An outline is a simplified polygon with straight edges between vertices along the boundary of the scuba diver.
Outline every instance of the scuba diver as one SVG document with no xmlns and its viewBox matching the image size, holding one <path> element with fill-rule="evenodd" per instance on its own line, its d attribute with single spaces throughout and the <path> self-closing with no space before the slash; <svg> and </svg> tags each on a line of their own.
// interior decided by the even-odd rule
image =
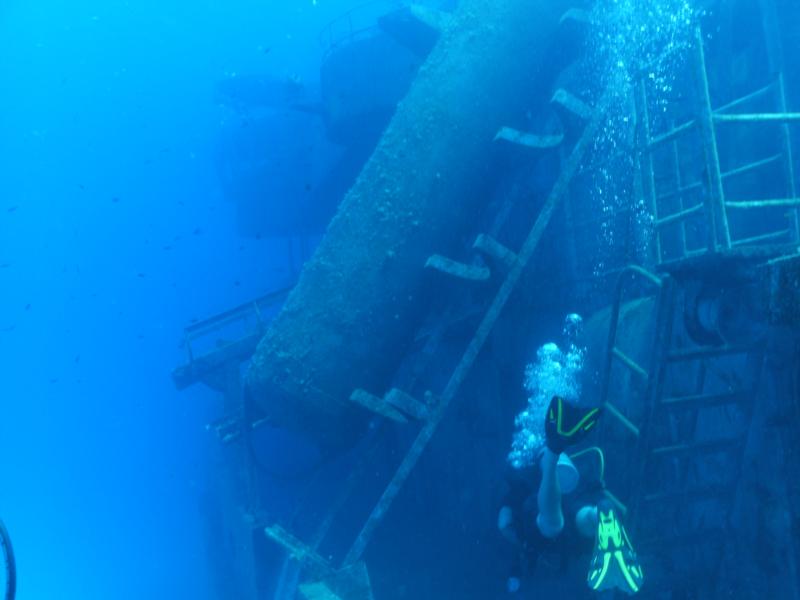
<svg viewBox="0 0 800 600">
<path fill-rule="evenodd" d="M 12 547 L 10 537 L 4 523 L 0 520 L 0 553 L 2 554 L 5 568 L 5 589 L 4 600 L 14 600 L 16 591 L 16 569 L 14 556 Z"/>
<path fill-rule="evenodd" d="M 510 481 L 510 490 L 498 516 L 498 527 L 504 537 L 513 543 L 518 553 L 507 582 L 507 591 L 512 594 L 520 589 L 523 574 L 532 572 L 539 566 L 564 567 L 563 561 L 581 552 L 587 538 L 595 538 L 587 579 L 589 588 L 599 592 L 616 589 L 632 595 L 638 592 L 643 582 L 643 574 L 635 552 L 629 540 L 617 509 L 606 497 L 602 495 L 604 462 L 602 451 L 594 446 L 568 455 L 567 451 L 585 438 L 596 427 L 601 408 L 583 408 L 558 396 L 553 396 L 545 413 L 544 431 L 546 443 L 537 456 L 540 480 L 535 494 L 532 476 L 521 472 Z M 600 472 L 597 481 L 578 491 L 578 472 L 571 459 L 596 451 L 600 459 Z M 569 514 L 575 516 L 568 525 L 565 521 L 562 495 L 574 493 L 566 507 Z M 534 509 L 537 513 L 534 528 L 532 516 Z"/>
</svg>

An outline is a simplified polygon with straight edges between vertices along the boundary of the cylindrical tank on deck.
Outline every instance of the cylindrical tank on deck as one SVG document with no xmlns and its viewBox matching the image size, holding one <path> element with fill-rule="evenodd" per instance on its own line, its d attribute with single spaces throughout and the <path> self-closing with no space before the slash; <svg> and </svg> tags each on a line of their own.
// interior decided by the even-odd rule
<svg viewBox="0 0 800 600">
<path fill-rule="evenodd" d="M 562 0 L 464 0 L 399 106 L 376 149 L 340 207 L 316 253 L 304 269 L 299 282 L 257 349 L 247 377 L 254 399 L 272 425 L 303 432 L 324 445 L 345 445 L 352 441 L 366 421 L 365 410 L 348 402 L 352 391 L 358 387 L 382 396 L 423 311 L 424 264 L 432 253 L 451 255 L 486 200 L 481 191 L 488 179 L 492 141 L 499 128 L 520 119 L 534 94 L 548 94 L 548 85 L 542 83 L 545 53 L 568 4 Z"/>
</svg>

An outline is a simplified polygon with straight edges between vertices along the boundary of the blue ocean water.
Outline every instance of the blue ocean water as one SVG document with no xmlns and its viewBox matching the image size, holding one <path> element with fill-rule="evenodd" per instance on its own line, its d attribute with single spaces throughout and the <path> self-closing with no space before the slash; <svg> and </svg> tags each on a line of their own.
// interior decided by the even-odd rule
<svg viewBox="0 0 800 600">
<path fill-rule="evenodd" d="M 220 412 L 213 394 L 199 387 L 181 394 L 175 390 L 168 374 L 186 355 L 180 346 L 182 326 L 260 295 L 289 277 L 285 243 L 238 237 L 233 204 L 223 200 L 214 162 L 215 141 L 228 114 L 215 97 L 215 85 L 231 73 L 264 70 L 301 77 L 315 75 L 321 49 L 315 38 L 322 26 L 349 6 L 347 2 L 120 2 L 3 2 L 0 8 L 0 181 L 0 402 L 0 471 L 3 479 L 0 512 L 14 540 L 19 572 L 19 598 L 209 598 L 208 558 L 201 531 L 213 439 L 204 426 Z"/>
<path fill-rule="evenodd" d="M 15 545 L 19 599 L 294 598 L 300 567 L 262 533 L 273 521 L 296 526 L 298 537 L 312 538 L 350 473 L 367 465 L 324 545 L 327 560 L 346 552 L 417 432 L 374 417 L 346 449 L 331 454 L 260 414 L 243 446 L 261 478 L 242 476 L 263 505 L 256 507 L 226 477 L 246 464 L 223 444 L 226 430 L 214 426 L 232 413 L 214 390 L 199 384 L 178 392 L 170 372 L 188 361 L 183 329 L 293 283 L 324 233 L 327 221 L 371 152 L 392 110 L 372 114 L 358 103 L 371 91 L 401 98 L 422 59 L 393 55 L 388 67 L 348 44 L 376 33 L 376 20 L 406 2 L 349 0 L 142 0 L 78 0 L 72 4 L 7 0 L 0 5 L 0 513 Z M 578 45 L 554 48 L 540 73 L 546 94 L 531 80 L 532 108 L 509 125 L 533 134 L 552 133 L 561 117 L 545 104 L 562 83 L 591 105 L 610 87 L 612 102 L 578 174 L 571 215 L 558 213 L 524 279 L 428 450 L 366 552 L 376 598 L 505 598 L 511 551 L 496 529 L 507 471 L 531 466 L 544 442 L 543 412 L 554 393 L 590 406 L 596 400 L 608 309 L 617 275 L 630 262 L 658 268 L 688 250 L 701 251 L 710 228 L 699 220 L 662 229 L 636 180 L 633 92 L 642 80 L 654 134 L 661 134 L 690 116 L 673 110 L 693 106 L 695 29 L 702 26 L 713 103 L 716 107 L 770 83 L 780 68 L 791 108 L 800 106 L 796 0 L 602 0 L 585 4 L 592 33 Z M 783 477 L 800 463 L 791 453 L 793 434 L 772 431 L 788 420 L 797 326 L 781 322 L 774 336 L 763 395 L 741 483 L 744 510 L 763 504 L 775 510 L 743 520 L 741 544 L 766 540 L 763 562 L 722 590 L 797 598 L 795 493 Z M 475 331 L 490 292 L 438 284 L 422 300 L 427 318 L 408 326 L 416 336 L 385 387 L 411 380 L 430 410 Z M 489 209 L 463 233 L 459 257 L 471 262 L 473 235 L 493 228 L 508 246 L 518 250 L 576 137 L 564 116 L 564 153 L 553 152 L 529 162 L 506 148 L 496 151 L 479 188 Z M 778 128 L 756 135 L 719 133 L 720 164 L 734 200 L 780 199 L 784 174 L 772 157 L 769 174 L 736 179 L 740 165 L 782 152 Z M 696 320 L 725 342 L 756 335 L 740 288 L 709 291 L 690 277 L 686 297 L 696 294 Z M 586 597 L 584 545 L 561 563 L 545 552 L 541 569 L 522 583 L 521 593 Z M 680 145 L 688 201 L 705 202 L 710 175 L 701 148 Z M 761 217 L 731 213 L 737 237 L 758 236 L 793 217 L 786 203 Z M 320 82 L 331 87 L 357 72 L 355 91 L 342 84 L 331 103 L 343 112 L 355 105 L 371 118 L 338 123 L 319 101 Z M 612 434 L 606 467 L 611 486 L 635 480 L 623 467 L 632 445 Z M 777 24 L 784 47 L 778 53 L 765 41 L 760 11 L 769 4 L 787 19 Z M 710 367 L 711 393 L 730 391 L 744 367 L 731 363 Z M 659 156 L 653 185 L 670 197 L 669 157 Z M 712 597 L 700 581 L 686 580 L 670 598 Z M 586 323 L 588 340 L 575 341 L 565 329 L 564 317 Z M 253 527 L 252 546 L 242 545 L 229 514 Z M 687 370 L 665 379 L 687 395 L 695 374 Z M 670 485 L 669 473 L 653 469 L 642 483 Z M 709 431 L 738 417 L 732 410 L 704 422 Z M 650 335 L 645 325 L 635 323 L 624 333 L 635 342 Z M 633 415 L 644 390 L 624 379 L 630 398 Z M 504 224 L 491 212 L 518 193 Z M 341 51 L 340 71 L 320 73 L 320 65 Z M 797 166 L 799 136 L 795 126 L 789 139 Z M 451 10 L 458 3 L 431 1 L 426 6 Z M 578 67 L 552 70 L 577 54 Z M 424 47 L 431 41 L 421 34 L 409 43 Z M 686 208 L 666 201 L 665 214 Z M 227 331 L 209 343 L 223 348 Z M 752 111 L 776 111 L 764 101 Z M 674 431 L 693 429 L 676 419 Z"/>
</svg>

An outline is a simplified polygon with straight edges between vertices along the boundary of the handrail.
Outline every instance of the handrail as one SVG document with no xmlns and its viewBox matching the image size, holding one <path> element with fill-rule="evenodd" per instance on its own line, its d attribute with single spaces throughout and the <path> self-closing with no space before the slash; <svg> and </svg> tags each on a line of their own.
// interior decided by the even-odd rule
<svg viewBox="0 0 800 600">
<path fill-rule="evenodd" d="M 187 352 L 188 364 L 194 363 L 196 357 L 192 345 L 193 341 L 238 320 L 243 319 L 250 315 L 255 315 L 260 325 L 263 323 L 262 307 L 273 306 L 286 299 L 292 288 L 291 284 L 273 291 L 259 298 L 196 323 L 190 325 L 184 329 L 183 342 Z"/>
<path fill-rule="evenodd" d="M 642 277 L 651 283 L 659 290 L 663 289 L 664 283 L 662 279 L 640 266 L 632 264 L 625 267 L 621 272 L 617 281 L 609 326 L 609 330 L 601 388 L 601 404 L 605 406 L 607 402 L 610 384 L 610 375 L 615 353 L 617 331 L 624 289 L 629 280 L 630 275 Z M 649 365 L 651 371 L 653 365 Z"/>
<path fill-rule="evenodd" d="M 362 27 L 354 18 L 367 12 L 366 9 L 384 7 L 386 11 L 400 9 L 408 3 L 402 0 L 370 0 L 351 9 L 329 22 L 318 34 L 318 42 L 323 48 L 323 61 L 336 48 L 349 41 L 354 40 L 365 33 L 377 30 L 378 26 L 376 20 L 369 18 L 370 24 Z"/>
</svg>

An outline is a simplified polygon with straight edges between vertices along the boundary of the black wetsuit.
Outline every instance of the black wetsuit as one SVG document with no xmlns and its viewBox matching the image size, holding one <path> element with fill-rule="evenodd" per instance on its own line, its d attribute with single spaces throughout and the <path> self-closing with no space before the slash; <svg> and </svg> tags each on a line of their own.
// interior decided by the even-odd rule
<svg viewBox="0 0 800 600">
<path fill-rule="evenodd" d="M 560 534 L 554 538 L 547 538 L 542 535 L 536 523 L 538 511 L 537 502 L 537 494 L 541 479 L 541 471 L 537 468 L 510 471 L 507 477 L 508 490 L 501 505 L 511 508 L 512 519 L 509 527 L 516 537 L 515 556 L 509 576 L 523 579 L 534 575 L 537 571 L 544 570 L 554 573 L 566 570 L 571 560 L 588 555 L 591 550 L 592 543 L 579 533 L 575 524 L 575 515 L 580 508 L 587 505 L 596 504 L 599 485 L 579 483 L 577 490 L 562 496 L 562 509 L 564 517 L 564 527 Z"/>
</svg>

